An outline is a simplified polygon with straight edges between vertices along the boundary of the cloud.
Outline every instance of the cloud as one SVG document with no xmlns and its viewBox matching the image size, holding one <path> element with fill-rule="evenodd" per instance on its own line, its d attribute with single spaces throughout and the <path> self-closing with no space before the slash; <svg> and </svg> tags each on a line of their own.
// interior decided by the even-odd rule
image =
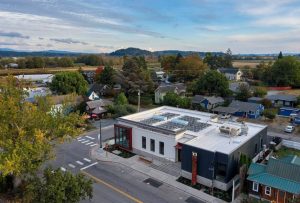
<svg viewBox="0 0 300 203">
<path fill-rule="evenodd" d="M 4 37 L 15 38 L 19 38 L 28 39 L 31 37 L 27 36 L 26 36 L 20 33 L 16 32 L 6 32 L 0 31 L 0 36 Z"/>
<path fill-rule="evenodd" d="M 56 38 L 52 38 L 49 40 L 54 41 L 59 43 L 72 44 L 77 44 L 88 45 L 88 43 L 72 39 L 73 38 L 64 38 L 60 39 Z"/>
<path fill-rule="evenodd" d="M 94 47 L 108 49 L 114 49 L 117 47 L 113 46 L 101 45 L 95 45 Z"/>
</svg>

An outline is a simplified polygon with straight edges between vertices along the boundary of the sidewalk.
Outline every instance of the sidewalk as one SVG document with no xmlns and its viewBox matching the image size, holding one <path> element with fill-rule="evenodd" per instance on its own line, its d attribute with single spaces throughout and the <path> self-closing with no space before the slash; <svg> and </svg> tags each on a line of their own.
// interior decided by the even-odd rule
<svg viewBox="0 0 300 203">
<path fill-rule="evenodd" d="M 186 185 L 180 183 L 176 181 L 177 177 L 167 174 L 161 171 L 155 169 L 151 167 L 139 160 L 139 156 L 137 155 L 127 159 L 123 158 L 111 153 L 101 150 L 98 149 L 100 148 L 95 148 L 91 150 L 91 158 L 96 159 L 99 161 L 102 161 L 111 162 L 124 165 L 132 169 L 149 176 L 164 183 L 174 187 L 187 193 L 199 199 L 200 200 L 210 203 L 222 203 L 226 201 L 224 201 L 209 195 L 201 191 L 195 189 Z"/>
</svg>

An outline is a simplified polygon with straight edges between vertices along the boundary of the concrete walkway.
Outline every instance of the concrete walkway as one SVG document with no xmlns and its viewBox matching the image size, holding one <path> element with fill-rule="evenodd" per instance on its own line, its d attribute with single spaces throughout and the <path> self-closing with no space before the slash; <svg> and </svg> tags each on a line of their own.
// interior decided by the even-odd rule
<svg viewBox="0 0 300 203">
<path fill-rule="evenodd" d="M 183 184 L 176 181 L 177 177 L 171 175 L 155 169 L 150 166 L 150 165 L 139 160 L 139 156 L 137 155 L 127 159 L 121 157 L 111 153 L 102 150 L 96 147 L 91 150 L 91 158 L 96 159 L 99 161 L 110 162 L 116 163 L 119 164 L 124 165 L 132 169 L 149 176 L 164 183 L 174 187 L 187 193 L 193 196 L 202 201 L 210 203 L 222 203 L 226 201 L 224 201 L 209 195 L 203 192 L 186 185 Z"/>
</svg>

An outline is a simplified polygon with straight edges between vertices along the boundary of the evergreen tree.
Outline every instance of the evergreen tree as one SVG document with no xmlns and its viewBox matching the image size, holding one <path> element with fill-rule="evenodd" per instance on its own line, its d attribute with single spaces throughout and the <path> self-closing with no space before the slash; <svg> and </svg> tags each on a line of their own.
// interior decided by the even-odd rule
<svg viewBox="0 0 300 203">
<path fill-rule="evenodd" d="M 278 56 L 278 59 L 282 59 L 283 57 L 283 55 L 281 51 L 280 52 Z"/>
</svg>

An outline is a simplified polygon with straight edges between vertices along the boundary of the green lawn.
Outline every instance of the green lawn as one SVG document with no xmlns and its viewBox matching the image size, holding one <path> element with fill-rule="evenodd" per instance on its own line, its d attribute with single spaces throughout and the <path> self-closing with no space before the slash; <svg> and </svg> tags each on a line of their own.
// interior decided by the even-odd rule
<svg viewBox="0 0 300 203">
<path fill-rule="evenodd" d="M 300 157 L 300 150 L 298 150 L 290 148 L 285 147 L 281 147 L 281 149 L 275 152 L 274 153 L 275 156 L 280 158 L 288 155 L 296 155 Z"/>
</svg>

